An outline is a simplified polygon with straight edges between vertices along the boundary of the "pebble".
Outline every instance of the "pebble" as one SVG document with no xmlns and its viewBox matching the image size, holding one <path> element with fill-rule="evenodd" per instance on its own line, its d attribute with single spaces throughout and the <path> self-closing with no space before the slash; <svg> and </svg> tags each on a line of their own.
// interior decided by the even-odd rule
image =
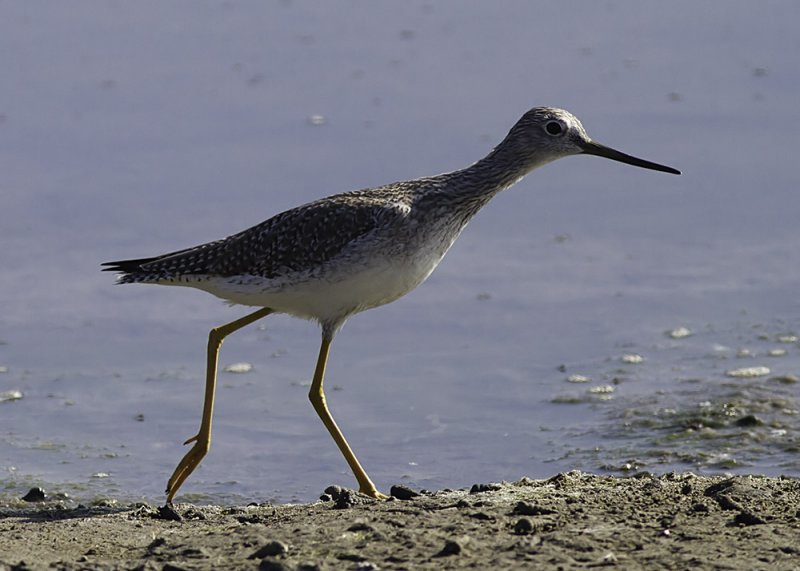
<svg viewBox="0 0 800 571">
<path fill-rule="evenodd" d="M 175 509 L 171 504 L 166 504 L 166 505 L 159 507 L 155 518 L 170 521 L 181 521 L 184 519 L 182 517 Z"/>
<path fill-rule="evenodd" d="M 474 494 L 500 490 L 503 487 L 499 484 L 490 483 L 488 484 L 474 484 L 471 488 L 469 493 Z"/>
<path fill-rule="evenodd" d="M 288 552 L 288 546 L 284 543 L 278 540 L 274 540 L 266 543 L 248 557 L 248 559 L 262 559 L 271 556 L 285 556 Z"/>
<path fill-rule="evenodd" d="M 691 335 L 692 333 L 688 328 L 684 327 L 679 327 L 669 331 L 668 334 L 671 338 L 675 339 L 679 339 L 687 337 Z"/>
<path fill-rule="evenodd" d="M 750 414 L 742 417 L 738 419 L 734 422 L 735 425 L 741 427 L 750 427 L 763 425 L 764 423 L 763 421 L 754 415 Z"/>
<path fill-rule="evenodd" d="M 21 391 L 17 390 L 8 390 L 10 391 L 0 392 L 0 402 L 6 401 L 10 401 L 22 399 L 24 395 Z"/>
<path fill-rule="evenodd" d="M 611 385 L 606 384 L 590 388 L 589 392 L 593 394 L 610 394 L 615 391 L 615 387 Z"/>
<path fill-rule="evenodd" d="M 238 362 L 225 366 L 224 369 L 225 372 L 241 374 L 247 373 L 251 371 L 253 367 L 250 363 L 244 362 Z"/>
<path fill-rule="evenodd" d="M 324 494 L 328 496 L 335 501 L 343 494 L 348 490 L 341 486 L 335 485 L 331 485 L 324 490 Z"/>
<path fill-rule="evenodd" d="M 518 535 L 528 535 L 534 531 L 534 526 L 530 519 L 526 518 L 521 518 L 514 524 L 514 533 Z"/>
<path fill-rule="evenodd" d="M 599 560 L 599 564 L 604 566 L 615 565 L 619 562 L 618 557 L 612 552 L 608 552 Z"/>
<path fill-rule="evenodd" d="M 551 509 L 541 507 L 529 502 L 523 501 L 519 501 L 513 509 L 513 514 L 534 516 L 552 514 L 556 513 L 556 511 Z"/>
<path fill-rule="evenodd" d="M 30 489 L 22 499 L 24 501 L 33 503 L 34 502 L 42 502 L 48 498 L 44 489 L 40 487 L 35 487 Z"/>
<path fill-rule="evenodd" d="M 334 500 L 334 509 L 348 509 L 357 505 L 373 504 L 376 500 L 354 490 L 334 485 L 325 489 L 325 495 L 329 496 Z"/>
<path fill-rule="evenodd" d="M 755 366 L 753 367 L 746 367 L 730 370 L 726 372 L 726 376 L 737 378 L 749 378 L 765 376 L 770 374 L 770 368 L 763 366 Z"/>
<path fill-rule="evenodd" d="M 274 559 L 268 557 L 261 560 L 258 567 L 259 571 L 288 571 L 291 569 L 283 563 Z"/>
<path fill-rule="evenodd" d="M 461 554 L 463 550 L 462 545 L 458 542 L 454 540 L 446 540 L 444 546 L 440 552 L 435 556 L 439 557 L 457 555 Z"/>
<path fill-rule="evenodd" d="M 391 496 L 400 500 L 410 500 L 421 495 L 421 494 L 406 486 L 402 485 L 393 485 L 390 490 L 390 496 Z"/>
<path fill-rule="evenodd" d="M 749 511 L 743 510 L 734 518 L 734 523 L 745 526 L 766 524 L 767 522 L 765 520 Z"/>
</svg>

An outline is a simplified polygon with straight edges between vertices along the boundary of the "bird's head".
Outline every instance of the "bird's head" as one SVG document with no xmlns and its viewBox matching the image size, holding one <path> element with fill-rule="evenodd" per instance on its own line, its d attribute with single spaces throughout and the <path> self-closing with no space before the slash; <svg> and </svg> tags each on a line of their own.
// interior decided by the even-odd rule
<svg viewBox="0 0 800 571">
<path fill-rule="evenodd" d="M 501 145 L 513 149 L 514 153 L 526 157 L 531 163 L 529 168 L 534 168 L 563 157 L 579 154 L 595 155 L 639 167 L 675 174 L 681 174 L 676 169 L 634 157 L 593 141 L 587 134 L 581 122 L 571 113 L 562 109 L 547 107 L 536 107 L 527 112 L 512 128 Z"/>
</svg>

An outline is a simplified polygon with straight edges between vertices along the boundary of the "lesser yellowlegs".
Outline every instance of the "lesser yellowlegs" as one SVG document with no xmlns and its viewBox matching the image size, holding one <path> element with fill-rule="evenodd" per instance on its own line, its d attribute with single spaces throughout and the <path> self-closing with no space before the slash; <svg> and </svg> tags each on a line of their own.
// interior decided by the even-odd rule
<svg viewBox="0 0 800 571">
<path fill-rule="evenodd" d="M 384 498 L 367 475 L 328 410 L 322 382 L 332 339 L 351 315 L 397 300 L 423 282 L 433 271 L 471 218 L 497 193 L 517 182 L 533 169 L 560 158 L 578 154 L 594 155 L 649 169 L 675 174 L 680 171 L 628 155 L 591 141 L 577 117 L 562 109 L 539 107 L 526 112 L 500 143 L 484 158 L 463 169 L 439 175 L 338 194 L 283 212 L 249 229 L 220 240 L 158 256 L 103 264 L 107 271 L 119 272 L 118 282 L 187 286 L 201 289 L 234 304 L 259 307 L 257 311 L 212 330 L 209 335 L 204 407 L 199 432 L 185 443 L 195 443 L 176 468 L 167 485 L 167 504 L 209 451 L 219 346 L 227 335 L 271 313 L 284 313 L 318 322 L 322 330 L 322 341 L 309 393 L 311 403 L 341 451 L 358 481 L 360 492 L 375 498 Z"/>
</svg>

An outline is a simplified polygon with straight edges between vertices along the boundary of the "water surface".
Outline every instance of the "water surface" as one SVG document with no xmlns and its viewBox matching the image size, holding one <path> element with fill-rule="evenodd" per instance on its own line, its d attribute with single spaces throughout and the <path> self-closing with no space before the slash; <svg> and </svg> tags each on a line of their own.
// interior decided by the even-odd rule
<svg viewBox="0 0 800 571">
<path fill-rule="evenodd" d="M 613 473 L 680 470 L 798 475 L 800 349 L 798 315 L 798 174 L 788 159 L 798 128 L 795 3 L 705 3 L 562 3 L 551 7 L 511 1 L 329 5 L 184 2 L 7 4 L 0 19 L 0 67 L 6 88 L 0 106 L 0 341 L 0 477 L 7 497 L 17 497 L 33 484 L 77 497 L 161 498 L 165 482 L 200 422 L 206 331 L 245 313 L 198 291 L 114 284 L 98 267 L 102 261 L 156 254 L 229 235 L 290 207 L 328 194 L 460 168 L 486 154 L 528 107 L 553 104 L 575 112 L 596 140 L 684 171 L 677 177 L 580 156 L 549 165 L 498 197 L 475 219 L 428 282 L 403 300 L 353 318 L 335 341 L 327 381 L 331 409 L 378 486 L 459 487 L 482 481 L 548 476 L 572 468 Z M 184 498 L 200 501 L 311 500 L 329 483 L 351 485 L 353 477 L 305 398 L 320 339 L 316 325 L 272 316 L 226 341 L 220 364 L 251 363 L 247 374 L 221 373 L 211 454 L 183 488 Z M 770 373 L 752 379 L 725 374 L 746 367 L 769 367 Z M 667 334 L 680 326 L 693 334 L 676 340 Z"/>
</svg>

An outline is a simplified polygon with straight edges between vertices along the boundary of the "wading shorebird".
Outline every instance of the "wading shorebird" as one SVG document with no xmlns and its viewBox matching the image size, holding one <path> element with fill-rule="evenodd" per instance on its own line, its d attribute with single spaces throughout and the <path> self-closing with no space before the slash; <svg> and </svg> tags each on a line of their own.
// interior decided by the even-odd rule
<svg viewBox="0 0 800 571">
<path fill-rule="evenodd" d="M 312 405 L 348 463 L 358 483 L 360 492 L 374 498 L 383 498 L 355 456 L 328 409 L 322 382 L 332 340 L 351 315 L 395 301 L 418 286 L 430 275 L 472 217 L 498 193 L 514 184 L 534 169 L 560 158 L 580 154 L 593 155 L 656 171 L 681 174 L 675 169 L 631 156 L 590 140 L 578 118 L 558 108 L 536 107 L 524 114 L 502 141 L 486 157 L 465 168 L 448 173 L 333 195 L 283 212 L 251 228 L 217 241 L 153 257 L 104 263 L 106 271 L 119 272 L 118 283 L 140 283 L 185 286 L 204 290 L 230 303 L 260 308 L 252 313 L 209 331 L 204 405 L 199 432 L 184 443 L 195 443 L 178 464 L 167 484 L 167 504 L 209 451 L 219 346 L 227 335 L 272 313 L 282 313 L 319 322 L 323 336 L 309 394 Z"/>
</svg>

